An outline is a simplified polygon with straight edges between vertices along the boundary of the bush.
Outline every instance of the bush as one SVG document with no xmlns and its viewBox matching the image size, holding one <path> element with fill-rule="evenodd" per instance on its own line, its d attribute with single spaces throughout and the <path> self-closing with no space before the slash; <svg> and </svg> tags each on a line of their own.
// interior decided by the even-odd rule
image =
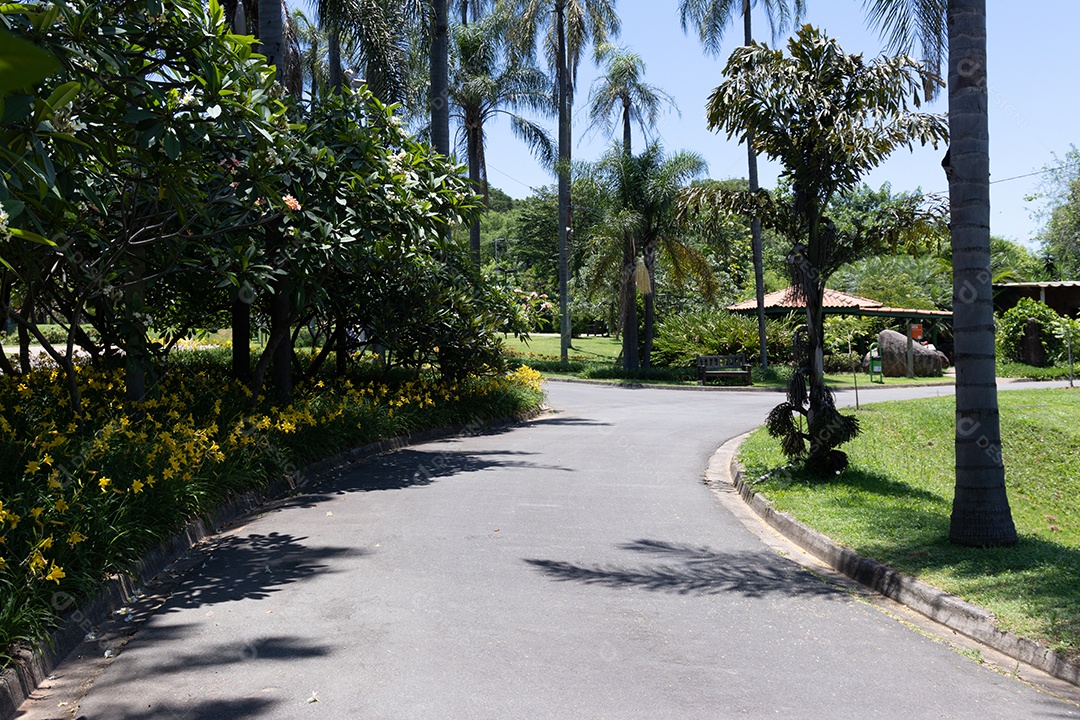
<svg viewBox="0 0 1080 720">
<path fill-rule="evenodd" d="M 996 338 L 998 355 L 1005 362 L 1023 362 L 1022 347 L 1025 328 L 1029 319 L 1035 319 L 1039 325 L 1041 342 L 1047 362 L 1051 364 L 1064 356 L 1064 347 L 1062 340 L 1055 336 L 1054 329 L 1061 316 L 1044 303 L 1028 298 L 1021 298 L 1017 305 L 1002 314 L 998 320 Z"/>
<path fill-rule="evenodd" d="M 697 355 L 735 354 L 743 353 L 751 364 L 759 355 L 758 325 L 756 317 L 718 309 L 686 312 L 666 318 L 658 326 L 652 354 L 652 364 L 658 367 L 694 367 Z M 799 324 L 793 314 L 780 319 L 766 319 L 767 352 L 772 360 L 789 361 L 792 355 L 792 342 L 795 329 Z"/>
</svg>

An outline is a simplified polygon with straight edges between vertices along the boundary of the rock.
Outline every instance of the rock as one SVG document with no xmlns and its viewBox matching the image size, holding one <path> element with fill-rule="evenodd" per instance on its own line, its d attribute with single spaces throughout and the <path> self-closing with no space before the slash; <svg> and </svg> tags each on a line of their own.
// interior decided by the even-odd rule
<svg viewBox="0 0 1080 720">
<path fill-rule="evenodd" d="M 881 354 L 883 375 L 891 377 L 907 377 L 907 336 L 892 330 L 883 330 L 878 336 L 878 344 Z M 923 345 L 915 341 L 914 346 L 914 373 L 916 377 L 939 376 L 949 366 L 948 358 L 931 344 Z M 863 361 L 864 371 L 869 369 L 869 353 Z"/>
</svg>

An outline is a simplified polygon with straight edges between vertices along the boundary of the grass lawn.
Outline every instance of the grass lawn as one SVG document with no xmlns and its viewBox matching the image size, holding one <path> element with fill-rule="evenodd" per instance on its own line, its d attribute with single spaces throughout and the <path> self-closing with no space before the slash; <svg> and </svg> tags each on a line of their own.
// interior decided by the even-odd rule
<svg viewBox="0 0 1080 720">
<path fill-rule="evenodd" d="M 1000 392 L 1003 449 L 1010 503 L 1021 541 L 1015 548 L 967 549 L 952 546 L 947 539 L 954 481 L 953 439 L 956 408 L 952 397 L 871 405 L 860 410 L 861 436 L 845 446 L 852 464 L 844 474 L 825 481 L 812 481 L 795 473 L 778 472 L 755 486 L 778 507 L 839 542 L 993 612 L 1001 628 L 1043 641 L 1074 659 L 1080 654 L 1080 390 L 1043 389 Z M 759 429 L 741 447 L 740 457 L 751 479 L 785 463 L 777 441 Z"/>
<path fill-rule="evenodd" d="M 614 360 L 621 352 L 621 340 L 613 336 L 584 336 L 572 338 L 570 356 L 575 358 L 579 356 L 583 359 L 598 360 Z M 559 334 L 548 333 L 531 334 L 527 343 L 510 336 L 505 337 L 504 341 L 507 347 L 519 352 L 558 357 L 561 351 L 561 339 Z"/>
</svg>

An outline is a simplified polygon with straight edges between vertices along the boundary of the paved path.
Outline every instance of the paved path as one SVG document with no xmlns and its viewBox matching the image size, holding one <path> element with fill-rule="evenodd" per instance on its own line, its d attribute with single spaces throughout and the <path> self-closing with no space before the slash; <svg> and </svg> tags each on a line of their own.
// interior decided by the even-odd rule
<svg viewBox="0 0 1080 720">
<path fill-rule="evenodd" d="M 721 442 L 754 427 L 781 397 L 775 393 L 638 390 L 551 383 L 549 402 L 558 412 L 521 426 L 471 437 L 429 443 L 366 462 L 309 495 L 296 498 L 225 534 L 96 681 L 78 711 L 87 720 L 371 719 L 376 720 L 759 718 L 1005 719 L 1078 717 L 1078 709 L 978 665 L 841 592 L 770 550 L 719 504 L 701 479 L 708 457 Z M 950 387 L 875 391 L 874 398 L 943 394 Z"/>
</svg>

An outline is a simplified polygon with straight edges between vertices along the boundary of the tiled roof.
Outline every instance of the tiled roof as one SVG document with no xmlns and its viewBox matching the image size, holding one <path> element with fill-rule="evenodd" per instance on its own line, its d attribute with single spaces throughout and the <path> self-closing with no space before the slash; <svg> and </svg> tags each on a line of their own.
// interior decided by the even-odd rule
<svg viewBox="0 0 1080 720">
<path fill-rule="evenodd" d="M 823 307 L 828 308 L 850 308 L 875 309 L 883 307 L 881 302 L 829 289 L 824 290 Z M 805 307 L 804 301 L 798 296 L 793 287 L 789 287 L 782 290 L 775 291 L 764 296 L 764 305 L 766 309 L 773 308 L 796 309 Z M 728 306 L 727 310 L 738 311 L 754 310 L 757 306 L 755 298 Z"/>
</svg>

